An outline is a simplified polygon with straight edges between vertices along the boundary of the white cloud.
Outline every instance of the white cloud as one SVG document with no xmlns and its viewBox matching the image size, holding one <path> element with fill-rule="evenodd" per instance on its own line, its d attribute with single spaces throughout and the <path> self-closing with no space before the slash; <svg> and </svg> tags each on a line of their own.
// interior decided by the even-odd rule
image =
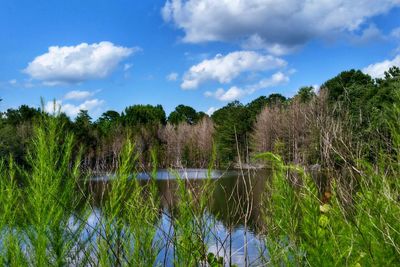
<svg viewBox="0 0 400 267">
<path fill-rule="evenodd" d="M 236 86 L 232 86 L 227 90 L 220 88 L 213 92 L 207 91 L 203 94 L 207 97 L 213 97 L 221 101 L 231 101 L 240 99 L 245 96 L 253 94 L 255 91 L 266 88 L 283 84 L 289 82 L 289 76 L 281 72 L 274 73 L 270 78 L 262 79 L 258 83 L 246 86 L 245 88 L 240 88 Z"/>
<path fill-rule="evenodd" d="M 100 107 L 104 104 L 104 100 L 94 99 L 90 99 L 92 100 L 87 100 L 82 103 L 78 105 L 76 105 L 68 103 L 64 103 L 60 100 L 47 102 L 44 108 L 46 112 L 52 113 L 55 111 L 60 111 L 65 113 L 69 116 L 72 117 L 76 117 L 76 116 L 80 111 L 81 110 L 87 110 L 90 112 L 95 112 L 99 111 Z"/>
<path fill-rule="evenodd" d="M 49 101 L 45 104 L 44 109 L 46 112 L 51 113 L 58 112 L 60 110 L 62 103 L 62 101 L 58 100 L 54 100 L 56 101 Z"/>
<path fill-rule="evenodd" d="M 391 67 L 395 66 L 400 67 L 400 55 L 397 55 L 394 59 L 390 60 L 384 60 L 384 61 L 369 65 L 370 66 L 365 67 L 362 71 L 367 74 L 374 78 L 383 78 L 384 76 L 384 72 L 388 70 Z"/>
<path fill-rule="evenodd" d="M 271 44 L 267 43 L 264 39 L 257 34 L 254 34 L 247 38 L 242 41 L 241 46 L 245 49 L 256 50 L 265 49 L 271 53 L 271 54 L 278 55 L 283 55 L 291 53 L 295 51 L 301 47 L 301 45 L 294 45 L 290 46 L 281 44 L 274 43 L 276 44 Z"/>
<path fill-rule="evenodd" d="M 312 86 L 315 93 L 318 93 L 319 89 L 320 91 L 321 85 L 317 84 L 316 84 L 312 85 Z"/>
<path fill-rule="evenodd" d="M 86 91 L 74 90 L 69 92 L 64 96 L 65 101 L 66 100 L 81 100 L 86 99 L 94 95 L 96 93 L 94 92 Z"/>
<path fill-rule="evenodd" d="M 112 72 L 121 61 L 129 56 L 139 49 L 116 46 L 113 43 L 104 41 L 99 43 L 90 44 L 82 43 L 76 46 L 53 46 L 49 47 L 48 52 L 35 58 L 27 67 L 24 71 L 34 79 L 43 81 L 46 85 L 53 85 L 67 83 L 75 83 L 93 79 L 98 79 L 106 77 Z"/>
<path fill-rule="evenodd" d="M 289 82 L 289 75 L 282 72 L 278 72 L 274 74 L 269 78 L 263 79 L 256 84 L 251 86 L 250 87 L 250 88 L 253 92 L 257 90 L 274 86 L 285 84 Z M 288 73 L 291 74 L 295 72 L 296 71 L 292 70 Z"/>
<path fill-rule="evenodd" d="M 235 86 L 233 86 L 226 91 L 222 88 L 217 89 L 215 92 L 206 91 L 205 94 L 206 97 L 213 97 L 221 101 L 230 101 L 239 99 L 249 93 L 245 90 Z"/>
<path fill-rule="evenodd" d="M 211 116 L 211 115 L 218 109 L 214 107 L 210 107 L 206 112 L 207 115 Z"/>
<path fill-rule="evenodd" d="M 177 80 L 179 76 L 178 73 L 174 72 L 171 73 L 166 76 L 166 79 L 169 81 L 175 81 Z"/>
<path fill-rule="evenodd" d="M 382 33 L 377 27 L 375 24 L 370 24 L 367 28 L 363 29 L 360 35 L 352 35 L 350 41 L 354 43 L 354 44 L 358 44 L 360 45 L 368 43 L 372 41 L 376 41 L 383 40 L 386 38 Z"/>
<path fill-rule="evenodd" d="M 301 0 L 203 0 L 167 0 L 162 10 L 162 15 L 165 21 L 172 23 L 184 31 L 183 42 L 198 43 L 212 41 L 244 42 L 248 44 L 258 44 L 271 52 L 286 53 L 304 44 L 314 38 L 324 36 L 331 36 L 339 32 L 351 32 L 357 29 L 372 17 L 386 12 L 395 7 L 400 5 L 400 0 L 382 0 L 378 1 L 364 0 L 355 0 L 351 1 L 345 0 L 317 1 Z"/>
<path fill-rule="evenodd" d="M 253 51 L 237 51 L 228 54 L 225 56 L 218 54 L 212 59 L 204 60 L 198 64 L 193 66 L 184 74 L 183 81 L 181 85 L 181 89 L 195 89 L 202 83 L 207 81 L 214 80 L 223 83 L 229 83 L 243 72 L 256 71 L 263 71 L 283 67 L 287 64 L 285 61 L 274 56 L 261 54 Z"/>
</svg>

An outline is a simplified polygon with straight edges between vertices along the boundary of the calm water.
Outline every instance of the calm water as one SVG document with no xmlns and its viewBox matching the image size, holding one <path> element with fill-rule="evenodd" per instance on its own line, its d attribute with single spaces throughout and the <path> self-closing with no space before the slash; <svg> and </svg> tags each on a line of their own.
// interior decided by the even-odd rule
<svg viewBox="0 0 400 267">
<path fill-rule="evenodd" d="M 219 256 L 224 257 L 227 264 L 235 264 L 239 266 L 257 266 L 261 264 L 260 255 L 266 256 L 266 251 L 262 234 L 263 230 L 262 209 L 261 200 L 268 175 L 267 171 L 245 171 L 244 175 L 235 171 L 224 172 L 220 171 L 214 171 L 210 174 L 215 183 L 215 189 L 207 210 L 206 216 L 212 224 L 211 233 L 207 242 L 209 251 Z M 166 266 L 172 266 L 173 252 L 173 247 L 167 243 L 163 234 L 171 230 L 171 225 L 168 215 L 177 203 L 177 185 L 175 178 L 177 174 L 185 180 L 185 185 L 189 190 L 198 191 L 208 174 L 207 170 L 201 169 L 188 169 L 175 171 L 159 170 L 157 174 L 157 185 L 160 196 L 162 213 L 159 224 L 158 238 L 164 244 L 163 249 L 159 254 L 158 259 L 160 263 L 166 262 Z M 96 218 L 100 217 L 96 213 L 101 213 L 101 200 L 106 197 L 113 179 L 109 177 L 98 177 L 91 180 L 89 185 L 90 191 L 93 195 L 96 211 L 89 217 L 89 222 L 94 226 L 98 223 Z M 137 178 L 144 181 L 150 177 L 147 173 L 140 173 Z"/>
</svg>

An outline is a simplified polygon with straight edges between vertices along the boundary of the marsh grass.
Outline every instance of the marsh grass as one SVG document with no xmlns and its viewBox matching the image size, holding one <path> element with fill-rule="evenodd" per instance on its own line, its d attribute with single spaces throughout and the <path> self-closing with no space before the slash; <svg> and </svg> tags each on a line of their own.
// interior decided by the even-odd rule
<svg viewBox="0 0 400 267">
<path fill-rule="evenodd" d="M 7 167 L 2 159 L 0 163 L 0 203 L 2 203 L 0 211 L 0 232 L 1 236 L 0 241 L 0 265 L 2 266 L 6 265 L 13 266 L 26 266 L 27 263 L 24 258 L 20 236 L 21 229 L 17 221 L 18 215 L 19 217 L 17 206 L 21 196 L 21 192 L 17 185 L 15 171 L 15 166 L 13 160 L 10 159 Z"/>
<path fill-rule="evenodd" d="M 271 163 L 273 174 L 271 181 L 267 185 L 264 200 L 264 215 L 267 227 L 266 242 L 268 249 L 268 256 L 264 258 L 264 264 L 274 266 L 400 266 L 400 215 L 399 146 L 400 134 L 397 120 L 393 120 L 392 129 L 394 154 L 389 155 L 382 153 L 379 163 L 375 165 L 361 160 L 357 160 L 357 166 L 351 166 L 351 170 L 358 170 L 354 175 L 357 180 L 357 188 L 354 194 L 349 193 L 348 189 L 340 183 L 338 177 L 331 178 L 329 200 L 324 199 L 317 188 L 317 184 L 302 167 L 290 164 L 285 164 L 280 157 L 272 153 L 264 153 L 257 156 Z M 350 197 L 350 201 L 343 201 L 343 195 Z M 400 115 L 399 109 L 395 110 Z"/>
<path fill-rule="evenodd" d="M 134 173 L 138 157 L 134 150 L 134 146 L 131 142 L 127 141 L 123 149 L 120 160 L 120 166 L 112 180 L 111 189 L 106 200 L 102 205 L 101 217 L 98 225 L 100 236 L 98 239 L 99 253 L 99 260 L 98 264 L 102 266 L 119 266 L 123 265 L 142 266 L 150 266 L 155 262 L 159 249 L 159 244 L 154 241 L 158 216 L 159 215 L 157 194 L 153 178 L 144 186 L 139 184 Z"/>
<path fill-rule="evenodd" d="M 159 235 L 162 230 L 160 216 L 166 216 L 175 229 L 169 233 L 162 233 L 172 244 L 175 256 L 173 261 L 176 266 L 206 265 L 208 260 L 207 248 L 206 244 L 210 229 L 209 220 L 204 214 L 212 192 L 211 178 L 202 184 L 200 190 L 195 190 L 189 186 L 185 178 L 177 176 L 179 202 L 174 211 L 168 214 L 160 208 L 160 197 L 155 180 L 157 173 L 157 160 L 155 151 L 151 153 L 153 165 L 150 179 L 144 182 L 137 179 L 139 157 L 132 142 L 127 138 L 119 158 L 119 167 L 112 177 L 107 196 L 101 199 L 101 210 L 95 207 L 90 195 L 86 189 L 90 175 L 81 173 L 80 152 L 74 149 L 74 137 L 65 131 L 58 116 L 44 116 L 35 128 L 35 132 L 27 156 L 28 168 L 22 169 L 15 165 L 12 158 L 0 162 L 0 266 L 157 266 L 157 257 L 164 247 Z"/>
<path fill-rule="evenodd" d="M 175 242 L 174 251 L 174 264 L 178 266 L 193 266 L 200 263 L 206 263 L 208 254 L 207 242 L 212 226 L 212 222 L 206 211 L 213 192 L 211 186 L 213 185 L 209 174 L 205 182 L 201 186 L 201 188 L 196 190 L 192 188 L 189 182 L 184 178 L 180 177 L 176 173 L 178 189 L 178 195 L 179 197 L 178 204 L 172 214 L 172 221 L 174 228 L 174 238 Z"/>
<path fill-rule="evenodd" d="M 176 203 L 167 209 L 163 208 L 155 179 L 157 175 L 157 163 L 156 152 L 152 152 L 152 163 L 151 178 L 142 182 L 136 177 L 139 170 L 138 155 L 134 144 L 127 138 L 118 161 L 118 168 L 111 179 L 107 196 L 101 199 L 101 208 L 94 207 L 92 196 L 86 189 L 90 175 L 81 172 L 81 153 L 75 150 L 74 137 L 65 131 L 61 122 L 56 115 L 43 117 L 36 127 L 27 158 L 30 167 L 24 169 L 16 165 L 12 158 L 0 160 L 0 266 L 152 266 L 172 264 L 176 266 L 216 266 L 231 265 L 232 249 L 222 253 L 210 251 L 210 245 L 213 241 L 223 248 L 231 236 L 230 227 L 226 239 L 218 237 L 215 225 L 217 216 L 211 216 L 209 209 L 215 187 L 210 166 L 207 179 L 197 185 L 176 172 Z M 274 174 L 266 184 L 263 202 L 264 220 L 266 226 L 265 243 L 269 252 L 261 254 L 265 265 L 278 266 L 400 266 L 400 185 L 399 181 L 400 145 L 399 119 L 400 109 L 396 108 L 390 123 L 393 137 L 393 153 L 389 155 L 382 152 L 380 161 L 374 165 L 361 160 L 353 161 L 358 164 L 349 169 L 358 171 L 353 175 L 357 182 L 356 192 L 350 194 L 340 181 L 347 177 L 334 177 L 330 180 L 330 198 L 324 199 L 314 179 L 300 166 L 284 163 L 280 157 L 270 153 L 262 153 L 258 157 L 270 162 Z M 237 208 L 245 207 L 254 186 L 246 182 L 242 173 L 246 199 L 240 199 Z M 244 213 L 238 217 L 246 219 L 243 248 L 247 254 L 247 219 L 251 217 L 251 208 L 246 208 Z M 171 226 L 167 232 L 162 224 L 164 219 Z M 343 201 L 345 192 L 351 201 Z M 245 266 L 251 265 L 245 254 Z M 168 259 L 168 252 L 172 250 L 172 256 Z"/>
</svg>

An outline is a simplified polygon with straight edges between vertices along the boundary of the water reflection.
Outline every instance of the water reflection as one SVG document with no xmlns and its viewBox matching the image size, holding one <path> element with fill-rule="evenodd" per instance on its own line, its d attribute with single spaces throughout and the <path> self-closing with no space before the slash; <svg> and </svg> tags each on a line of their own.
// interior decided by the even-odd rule
<svg viewBox="0 0 400 267">
<path fill-rule="evenodd" d="M 262 236 L 264 228 L 262 217 L 262 194 L 265 189 L 265 182 L 268 175 L 268 171 L 246 171 L 245 173 L 217 171 L 210 172 L 215 186 L 211 200 L 208 204 L 207 214 L 205 214 L 210 222 L 212 233 L 208 239 L 208 247 L 210 252 L 223 257 L 228 265 L 235 264 L 239 266 L 260 264 L 260 254 L 265 253 L 265 246 Z M 160 197 L 160 219 L 158 236 L 164 243 L 164 249 L 159 253 L 158 261 L 172 267 L 173 249 L 163 239 L 163 233 L 170 231 L 171 227 L 169 216 L 178 203 L 177 193 L 178 185 L 175 179 L 177 174 L 184 179 L 185 187 L 199 194 L 205 178 L 210 177 L 207 170 L 198 169 L 174 170 L 159 170 L 157 174 L 157 186 Z M 89 188 L 93 198 L 96 209 L 101 210 L 102 203 L 107 197 L 107 193 L 112 185 L 112 180 L 107 177 L 100 177 L 90 181 Z M 144 184 L 150 176 L 146 173 L 142 173 L 137 176 Z"/>
</svg>

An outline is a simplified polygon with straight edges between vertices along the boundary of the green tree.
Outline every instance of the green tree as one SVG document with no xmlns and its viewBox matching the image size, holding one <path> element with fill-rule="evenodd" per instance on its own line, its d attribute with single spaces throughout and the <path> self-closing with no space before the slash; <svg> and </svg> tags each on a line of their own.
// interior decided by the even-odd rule
<svg viewBox="0 0 400 267">
<path fill-rule="evenodd" d="M 248 134 L 252 126 L 250 119 L 250 115 L 246 107 L 238 101 L 234 101 L 213 113 L 212 118 L 216 126 L 215 140 L 217 145 L 218 156 L 222 163 L 229 163 L 237 159 L 237 144 L 242 158 L 246 156 L 248 141 Z"/>
<path fill-rule="evenodd" d="M 284 96 L 278 93 L 272 93 L 274 94 L 270 94 L 266 99 L 267 105 L 269 106 L 282 105 L 286 103 L 288 99 Z"/>
<path fill-rule="evenodd" d="M 154 106 L 150 105 L 135 105 L 126 108 L 122 116 L 123 122 L 124 120 L 125 125 L 134 127 L 143 126 L 155 125 L 160 124 L 164 125 L 166 122 L 166 115 L 164 110 L 161 105 Z"/>
<path fill-rule="evenodd" d="M 17 109 L 8 109 L 3 115 L 7 123 L 15 126 L 25 122 L 33 122 L 42 115 L 39 109 L 37 109 L 30 107 L 26 105 L 22 105 Z"/>
<path fill-rule="evenodd" d="M 268 105 L 269 102 L 266 96 L 260 96 L 251 102 L 246 105 L 247 108 L 249 113 L 250 113 L 251 119 L 254 122 L 256 118 L 257 115 L 261 112 L 264 107 Z"/>
<path fill-rule="evenodd" d="M 271 93 L 268 97 L 264 96 L 261 96 L 257 98 L 251 102 L 246 105 L 247 110 L 248 110 L 251 122 L 254 123 L 255 120 L 258 114 L 262 111 L 264 107 L 268 106 L 270 107 L 278 105 L 282 105 L 286 103 L 287 102 L 287 98 L 280 94 L 276 93 L 272 94 Z"/>
<path fill-rule="evenodd" d="M 368 75 L 363 73 L 359 70 L 354 70 L 341 72 L 340 74 L 324 83 L 321 87 L 323 88 L 327 88 L 330 102 L 333 102 L 345 100 L 349 95 L 353 91 L 354 91 L 360 87 L 371 87 L 375 86 L 374 80 Z"/>
<path fill-rule="evenodd" d="M 79 145 L 81 145 L 85 148 L 86 152 L 91 149 L 95 149 L 97 143 L 97 139 L 94 130 L 91 120 L 92 120 L 87 110 L 80 110 L 80 111 L 75 119 L 74 124 L 74 132 Z"/>
<path fill-rule="evenodd" d="M 42 115 L 39 109 L 32 108 L 26 105 L 22 105 L 17 109 L 9 109 L 5 112 L 1 114 L 0 125 L 0 157 L 7 159 L 11 154 L 18 164 L 26 165 L 25 157 L 28 144 L 33 133 L 33 125 Z"/>
<path fill-rule="evenodd" d="M 111 110 L 107 110 L 109 111 L 104 112 L 95 123 L 101 134 L 101 135 L 106 136 L 110 134 L 111 130 L 117 126 L 120 122 L 121 121 L 121 117 L 119 113 L 115 111 Z"/>
<path fill-rule="evenodd" d="M 312 86 L 304 86 L 306 87 L 301 87 L 297 93 L 294 98 L 298 98 L 299 99 L 301 103 L 307 103 L 313 99 L 316 95 Z"/>
<path fill-rule="evenodd" d="M 168 118 L 168 122 L 174 125 L 177 125 L 182 122 L 185 122 L 191 125 L 196 124 L 199 120 L 200 115 L 196 111 L 196 110 L 189 106 L 182 105 L 178 105 L 173 112 L 172 111 Z"/>
<path fill-rule="evenodd" d="M 153 149 L 159 150 L 160 141 L 158 137 L 159 127 L 166 124 L 166 115 L 164 110 L 161 105 L 154 106 L 150 105 L 134 105 L 126 108 L 122 116 L 123 123 L 129 130 L 133 130 L 132 133 L 136 141 L 136 145 L 141 149 L 140 158 L 143 164 L 151 163 L 151 155 L 150 151 Z"/>
<path fill-rule="evenodd" d="M 391 68 L 385 74 L 385 78 L 376 80 L 358 70 L 352 70 L 343 72 L 323 84 L 322 88 L 327 90 L 330 108 L 336 118 L 341 121 L 344 126 L 345 130 L 352 140 L 350 146 L 355 147 L 359 147 L 364 156 L 370 160 L 376 160 L 379 154 L 382 149 L 387 149 L 387 139 L 390 138 L 390 132 L 385 122 L 385 107 L 393 105 L 396 100 L 396 96 L 399 92 L 399 70 L 395 68 Z"/>
</svg>

